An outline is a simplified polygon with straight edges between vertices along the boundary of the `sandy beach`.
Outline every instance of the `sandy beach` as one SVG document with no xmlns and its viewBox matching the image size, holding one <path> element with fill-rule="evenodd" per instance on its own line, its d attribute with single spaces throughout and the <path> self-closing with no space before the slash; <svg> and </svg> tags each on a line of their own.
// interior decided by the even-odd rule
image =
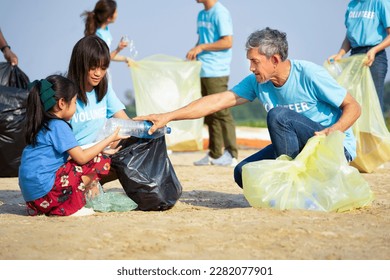
<svg viewBox="0 0 390 280">
<path fill-rule="evenodd" d="M 368 181 L 376 198 L 370 207 L 342 213 L 332 213 L 298 210 L 283 211 L 252 208 L 246 200 L 241 189 L 235 185 L 233 178 L 233 168 L 212 166 L 194 167 L 192 163 L 204 155 L 204 151 L 194 152 L 174 152 L 169 155 L 183 188 L 183 193 L 180 199 L 172 209 L 162 212 L 147 212 L 139 211 L 99 213 L 92 216 L 78 217 L 48 217 L 44 216 L 30 217 L 26 215 L 24 203 L 18 185 L 18 178 L 0 178 L 0 259 L 5 260 L 182 260 L 230 260 L 234 259 L 249 260 L 283 260 L 287 259 L 310 260 L 348 259 L 355 260 L 390 260 L 390 163 L 386 164 L 381 168 L 370 174 L 362 175 Z M 239 161 L 255 152 L 256 148 L 240 145 Z M 106 191 L 123 191 L 118 180 L 105 185 Z"/>
</svg>

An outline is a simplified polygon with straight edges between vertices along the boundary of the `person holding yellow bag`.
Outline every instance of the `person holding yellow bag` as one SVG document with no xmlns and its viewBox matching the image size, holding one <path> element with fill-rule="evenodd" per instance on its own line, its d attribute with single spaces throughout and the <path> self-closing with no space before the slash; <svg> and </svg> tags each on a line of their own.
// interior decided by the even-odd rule
<svg viewBox="0 0 390 280">
<path fill-rule="evenodd" d="M 333 55 L 328 58 L 328 62 L 340 60 L 345 54 L 351 51 L 351 55 L 366 53 L 366 58 L 365 65 L 369 66 L 370 70 L 375 86 L 382 111 L 384 111 L 384 103 L 383 99 L 384 93 L 384 85 L 388 67 L 388 62 L 385 49 L 390 46 L 390 1 L 384 0 L 352 0 L 348 5 L 345 16 L 346 35 L 343 41 L 340 49 L 338 53 Z"/>
</svg>

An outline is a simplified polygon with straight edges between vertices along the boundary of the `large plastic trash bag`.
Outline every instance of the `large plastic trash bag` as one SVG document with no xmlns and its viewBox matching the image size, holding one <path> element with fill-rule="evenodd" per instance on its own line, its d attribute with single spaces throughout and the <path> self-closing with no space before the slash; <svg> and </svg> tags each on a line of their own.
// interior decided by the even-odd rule
<svg viewBox="0 0 390 280">
<path fill-rule="evenodd" d="M 0 63 L 0 140 L 0 177 L 17 177 L 21 158 L 22 151 L 26 144 L 24 135 L 25 131 L 26 104 L 28 93 L 27 86 L 29 79 L 19 68 L 8 63 Z"/>
<path fill-rule="evenodd" d="M 352 161 L 351 165 L 355 167 L 362 172 L 373 172 L 377 167 L 390 160 L 390 134 L 385 123 L 376 91 L 369 67 L 362 65 L 367 56 L 364 54 L 360 55 L 354 55 L 340 60 L 336 62 L 341 70 L 341 74 L 336 77 L 337 82 L 342 86 L 355 98 L 362 108 L 361 115 L 352 127 L 357 140 L 357 157 Z M 323 66 L 329 71 L 331 66 L 326 61 Z"/>
<path fill-rule="evenodd" d="M 201 63 L 198 61 L 186 61 L 170 56 L 160 54 L 151 56 L 138 61 L 130 69 L 135 93 L 136 109 L 137 115 L 144 115 L 152 113 L 163 113 L 177 109 L 201 97 L 200 82 L 200 75 Z M 172 129 L 172 133 L 165 136 L 167 145 L 170 150 L 177 151 L 203 150 L 203 137 L 202 133 L 203 125 L 203 118 L 200 119 L 176 121 L 169 124 Z"/>
<path fill-rule="evenodd" d="M 344 155 L 343 140 L 345 136 L 342 132 L 336 131 L 327 136 L 322 135 L 312 137 L 295 159 L 291 160 L 288 156 L 283 155 L 275 160 L 263 160 L 249 163 L 243 166 L 243 188 L 245 197 L 252 207 L 282 209 L 302 209 L 331 212 L 332 211 L 341 212 L 370 205 L 373 199 L 373 194 L 369 186 L 357 169 L 349 165 Z"/>
<path fill-rule="evenodd" d="M 0 65 L 0 85 L 4 86 L 20 88 L 27 89 L 27 87 L 29 83 L 29 79 L 28 77 L 17 65 L 13 66 L 10 63 L 6 62 L 1 62 Z"/>
<path fill-rule="evenodd" d="M 102 187 L 99 183 L 99 191 L 97 195 L 93 197 L 87 196 L 86 201 L 86 207 L 91 208 L 95 211 L 100 212 L 125 212 L 133 210 L 137 208 L 137 204 L 132 200 L 124 193 L 120 192 L 104 192 Z"/>
<path fill-rule="evenodd" d="M 167 149 L 164 137 L 150 139 L 132 137 L 121 142 L 123 148 L 112 157 L 112 166 L 116 172 L 119 180 L 126 193 L 138 206 L 139 210 L 147 211 L 156 210 L 160 211 L 169 209 L 173 207 L 182 194 L 182 187 L 177 177 L 173 167 L 167 155 Z"/>
</svg>

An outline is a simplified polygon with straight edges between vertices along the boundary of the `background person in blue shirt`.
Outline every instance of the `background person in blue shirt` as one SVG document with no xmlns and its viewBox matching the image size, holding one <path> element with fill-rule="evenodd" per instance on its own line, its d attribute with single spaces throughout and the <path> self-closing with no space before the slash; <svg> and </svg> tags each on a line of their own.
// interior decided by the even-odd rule
<svg viewBox="0 0 390 280">
<path fill-rule="evenodd" d="M 369 66 L 383 113 L 384 109 L 384 103 L 383 99 L 385 78 L 388 70 L 388 63 L 385 49 L 390 45 L 390 1 L 386 0 L 352 0 L 349 4 L 345 16 L 345 25 L 347 29 L 345 38 L 338 53 L 329 57 L 328 60 L 333 59 L 336 61 L 340 59 L 351 50 L 351 55 L 366 53 L 367 57 L 366 65 Z"/>
<path fill-rule="evenodd" d="M 198 13 L 197 24 L 198 41 L 195 47 L 190 50 L 185 57 L 189 60 L 198 60 L 202 62 L 201 73 L 201 95 L 205 96 L 225 91 L 228 89 L 228 81 L 230 73 L 230 66 L 232 54 L 233 34 L 233 29 L 231 17 L 229 12 L 221 3 L 216 0 L 196 0 L 204 5 L 204 9 Z M 230 109 L 226 108 L 212 114 L 205 116 L 205 122 L 208 126 L 209 138 L 209 151 L 207 155 L 193 164 L 198 165 L 208 165 L 210 164 L 228 166 L 235 166 L 237 162 L 238 151 L 236 142 L 235 125 Z"/>
<path fill-rule="evenodd" d="M 85 28 L 84 35 L 87 36 L 96 34 L 99 37 L 105 41 L 110 49 L 112 44 L 113 38 L 109 29 L 109 25 L 115 22 L 118 14 L 117 9 L 117 5 L 116 1 L 112 0 L 99 0 L 95 5 L 94 11 L 85 11 L 82 15 L 85 21 Z M 112 52 L 111 50 L 110 56 L 113 61 L 120 61 L 127 62 L 130 67 L 131 61 L 129 57 L 118 55 L 122 50 L 128 46 L 128 42 L 121 40 L 116 48 Z"/>
<path fill-rule="evenodd" d="M 247 103 L 258 98 L 268 113 L 267 118 L 267 124 L 272 144 L 240 162 L 234 169 L 235 182 L 242 188 L 242 168 L 246 163 L 266 159 L 274 159 L 283 154 L 295 158 L 311 137 L 317 134 L 327 134 L 337 130 L 345 132 L 344 148 L 346 158 L 350 162 L 356 155 L 356 143 L 351 127 L 360 115 L 361 108 L 355 99 L 331 77 L 329 73 L 321 66 L 305 61 L 287 59 L 288 53 L 288 46 L 286 34 L 277 30 L 267 28 L 253 32 L 246 41 L 247 58 L 250 62 L 250 70 L 253 74 L 249 75 L 237 85 L 228 91 L 203 97 L 177 110 L 161 114 L 153 114 L 146 116 L 137 116 L 134 120 L 151 120 L 154 124 L 150 130 L 150 134 L 170 121 L 199 118 L 223 109 Z"/>
</svg>

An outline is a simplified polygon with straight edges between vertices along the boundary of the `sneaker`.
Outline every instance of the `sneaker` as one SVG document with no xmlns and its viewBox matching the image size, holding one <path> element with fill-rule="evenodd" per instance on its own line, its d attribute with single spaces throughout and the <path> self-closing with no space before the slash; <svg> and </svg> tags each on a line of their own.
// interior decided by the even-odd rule
<svg viewBox="0 0 390 280">
<path fill-rule="evenodd" d="M 220 157 L 216 159 L 211 160 L 211 164 L 213 165 L 226 166 L 233 166 L 237 165 L 237 159 L 233 158 L 231 154 L 227 151 L 225 150 L 224 154 Z"/>
<path fill-rule="evenodd" d="M 95 214 L 95 212 L 92 208 L 82 207 L 81 209 L 69 216 L 87 216 Z"/>
<path fill-rule="evenodd" d="M 209 165 L 212 160 L 213 160 L 209 155 L 209 153 L 207 153 L 206 156 L 199 160 L 192 163 L 196 166 L 202 166 Z"/>
</svg>

